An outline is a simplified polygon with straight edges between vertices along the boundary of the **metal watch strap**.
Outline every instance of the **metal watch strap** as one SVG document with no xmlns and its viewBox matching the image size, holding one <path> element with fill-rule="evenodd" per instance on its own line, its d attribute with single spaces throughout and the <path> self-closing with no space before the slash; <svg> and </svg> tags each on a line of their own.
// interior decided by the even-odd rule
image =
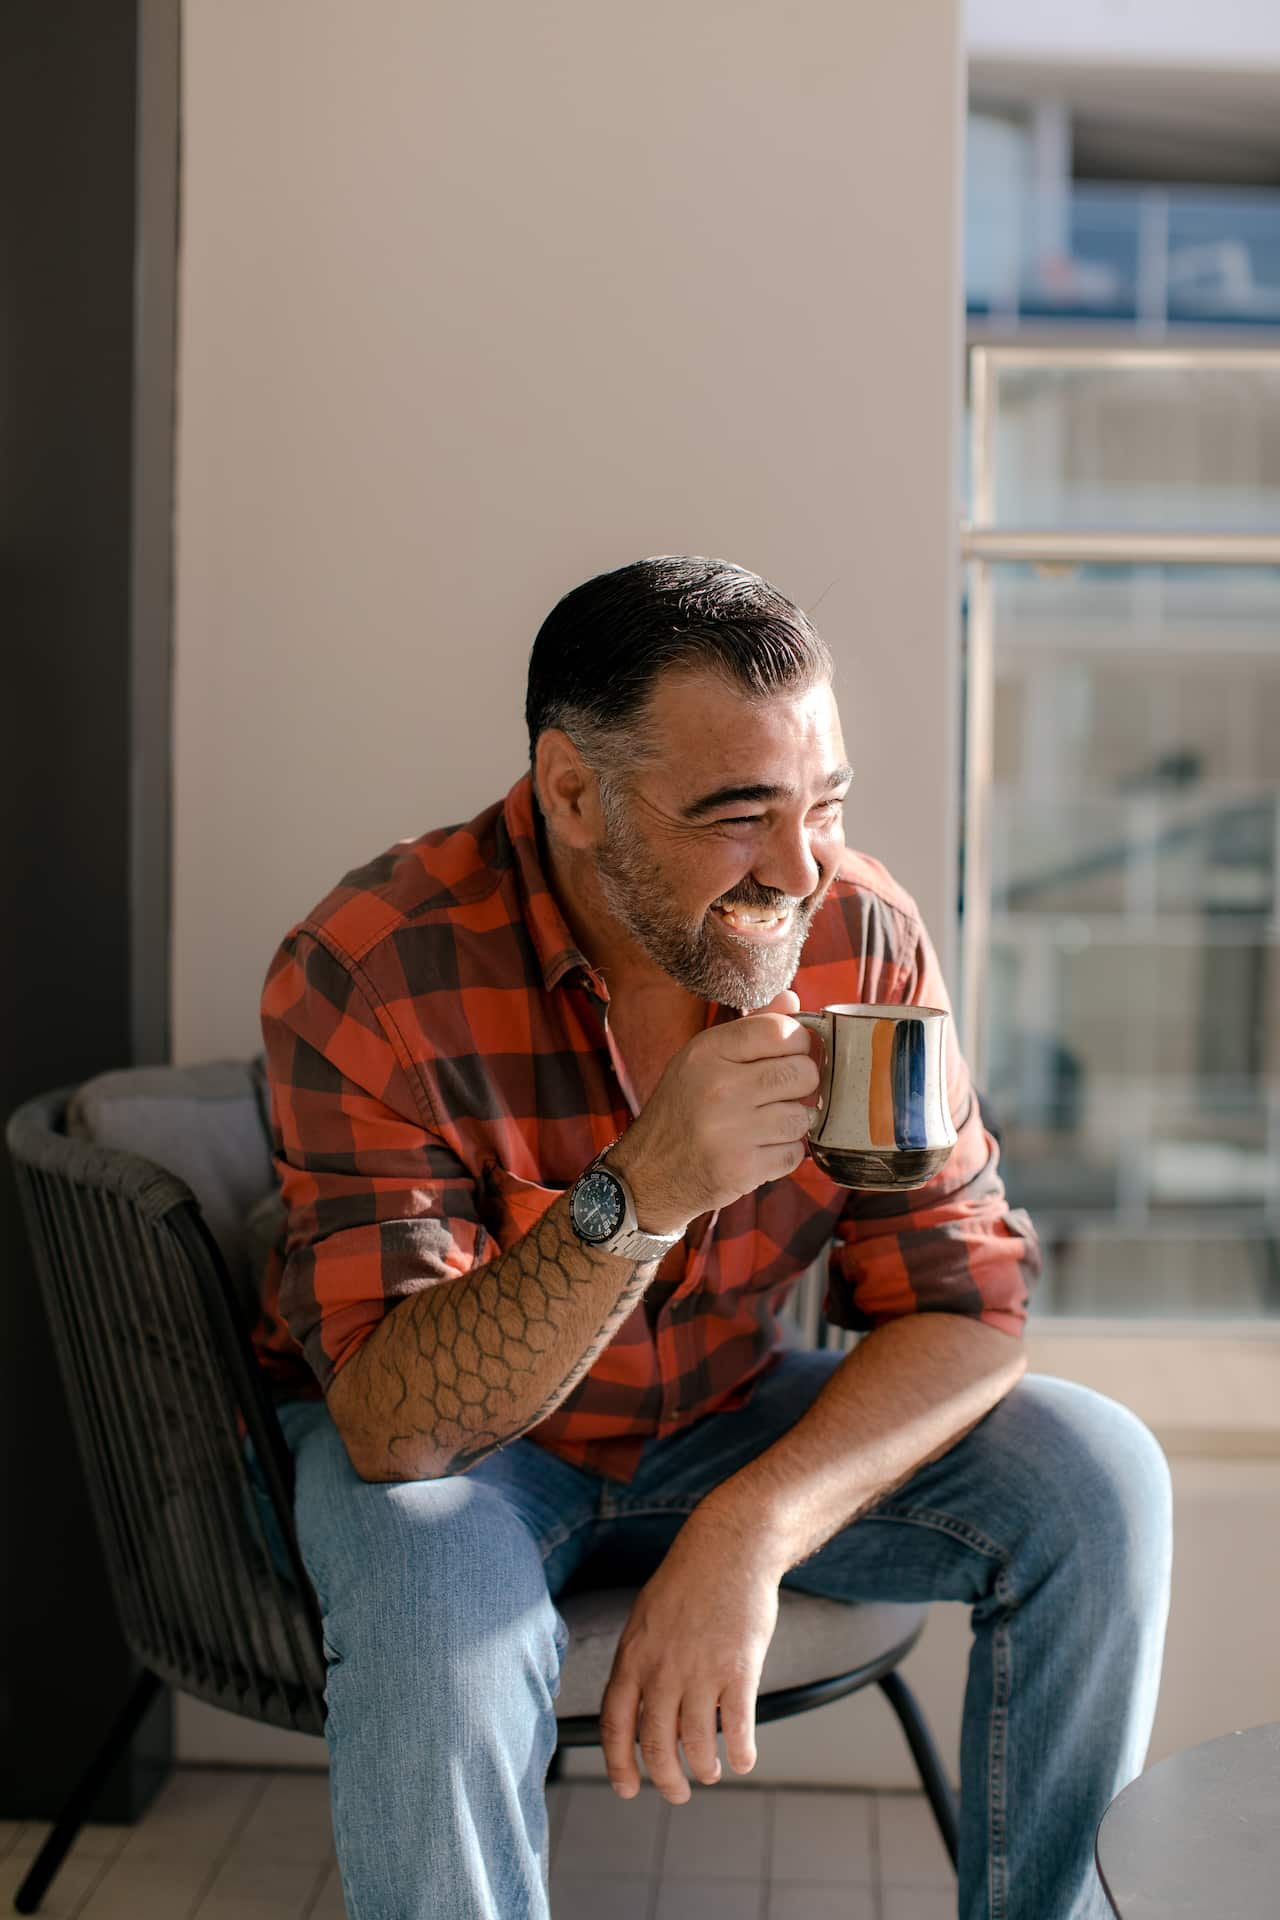
<svg viewBox="0 0 1280 1920">
<path fill-rule="evenodd" d="M 682 1232 L 669 1235 L 654 1235 L 646 1233 L 637 1225 L 629 1229 L 625 1226 L 609 1241 L 603 1243 L 596 1249 L 641 1264 L 660 1260 L 683 1236 Z M 633 1222 L 636 1218 L 635 1199 L 627 1178 L 614 1167 L 607 1164 L 607 1156 L 616 1144 L 616 1140 L 595 1156 L 588 1171 L 602 1167 L 622 1188 L 628 1214 Z"/>
<path fill-rule="evenodd" d="M 657 1236 L 649 1235 L 637 1229 L 630 1232 L 622 1231 L 600 1249 L 641 1265 L 651 1261 L 659 1261 L 683 1235 Z"/>
</svg>

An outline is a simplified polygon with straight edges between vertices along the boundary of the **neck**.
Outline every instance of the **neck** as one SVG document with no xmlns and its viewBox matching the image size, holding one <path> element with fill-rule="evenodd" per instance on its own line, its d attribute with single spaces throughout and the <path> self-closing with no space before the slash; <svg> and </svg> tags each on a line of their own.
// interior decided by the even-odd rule
<svg viewBox="0 0 1280 1920">
<path fill-rule="evenodd" d="M 611 1003 L 625 1002 L 630 1008 L 640 1001 L 662 1023 L 702 1024 L 706 1003 L 682 987 L 641 949 L 609 911 L 590 856 L 565 847 L 546 832 L 540 820 L 544 865 L 554 894 L 576 944 L 591 966 L 607 981 Z"/>
</svg>

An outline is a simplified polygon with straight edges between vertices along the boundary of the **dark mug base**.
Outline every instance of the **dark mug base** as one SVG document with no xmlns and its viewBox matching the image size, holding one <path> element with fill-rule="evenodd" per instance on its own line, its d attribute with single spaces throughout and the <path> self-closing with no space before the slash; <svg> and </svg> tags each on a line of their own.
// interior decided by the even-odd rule
<svg viewBox="0 0 1280 1920">
<path fill-rule="evenodd" d="M 876 1190 L 902 1190 L 922 1186 L 947 1162 L 953 1149 L 951 1145 L 934 1148 L 884 1150 L 843 1149 L 810 1142 L 810 1152 L 816 1164 L 833 1181 L 852 1188 Z"/>
</svg>

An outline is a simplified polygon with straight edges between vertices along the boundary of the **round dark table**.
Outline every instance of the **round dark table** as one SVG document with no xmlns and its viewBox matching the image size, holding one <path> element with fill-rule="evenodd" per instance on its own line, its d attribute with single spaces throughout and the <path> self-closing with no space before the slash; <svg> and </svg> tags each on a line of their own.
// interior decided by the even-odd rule
<svg viewBox="0 0 1280 1920">
<path fill-rule="evenodd" d="M 1115 1914 L 1125 1920 L 1274 1920 L 1280 1913 L 1280 1723 L 1270 1723 L 1215 1739 L 1160 1762 L 1125 1788 L 1108 1807 L 1096 1834 L 1096 1860 L 1104 1889 Z"/>
</svg>

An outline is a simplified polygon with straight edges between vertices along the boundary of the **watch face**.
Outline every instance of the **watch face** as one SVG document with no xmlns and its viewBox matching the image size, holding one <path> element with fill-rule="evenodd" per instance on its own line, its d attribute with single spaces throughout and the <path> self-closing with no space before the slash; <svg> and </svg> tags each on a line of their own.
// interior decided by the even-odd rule
<svg viewBox="0 0 1280 1920">
<path fill-rule="evenodd" d="M 622 1226 L 625 1215 L 625 1203 L 622 1189 L 612 1175 L 601 1168 L 587 1173 L 575 1189 L 572 1204 L 572 1220 L 579 1235 L 590 1244 L 600 1244 L 611 1238 Z"/>
</svg>

